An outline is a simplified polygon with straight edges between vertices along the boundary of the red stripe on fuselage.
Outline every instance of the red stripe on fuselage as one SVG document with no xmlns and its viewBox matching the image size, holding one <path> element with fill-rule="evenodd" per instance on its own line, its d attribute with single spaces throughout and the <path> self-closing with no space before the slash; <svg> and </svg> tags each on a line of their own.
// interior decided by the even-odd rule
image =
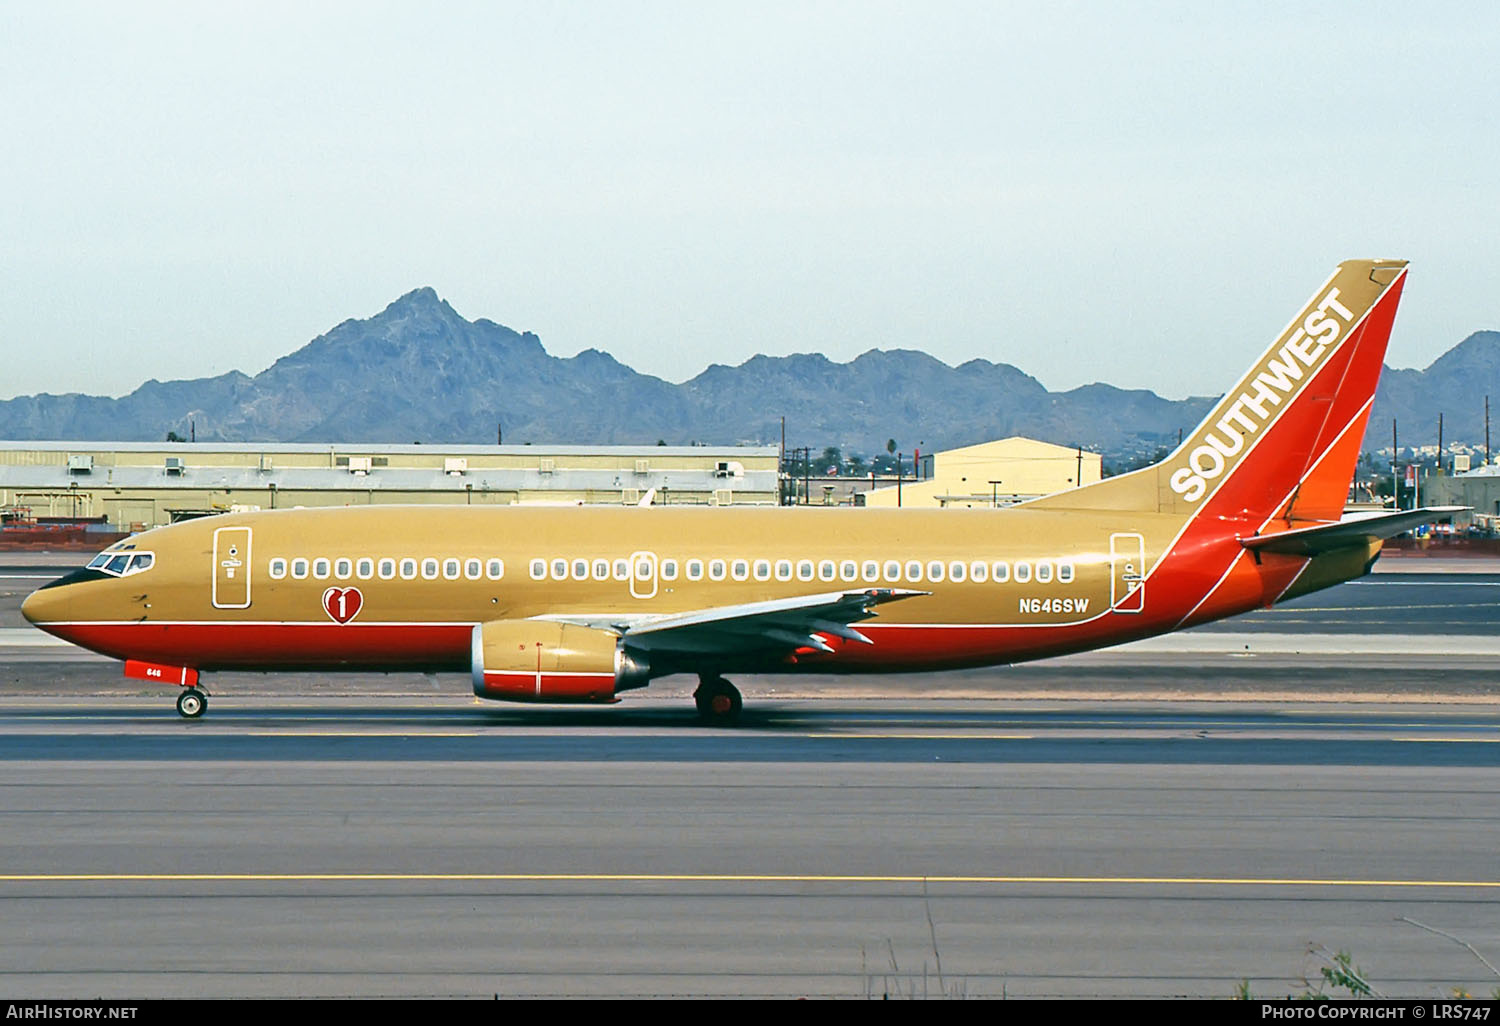
<svg viewBox="0 0 1500 1026">
<path fill-rule="evenodd" d="M 240 624 L 222 622 L 197 624 L 85 624 L 49 625 L 49 630 L 73 642 L 114 657 L 213 670 L 377 670 L 469 671 L 471 627 L 463 625 L 367 625 L 362 627 L 308 624 Z M 1157 615 L 1109 613 L 1082 623 L 1050 626 L 994 625 L 860 625 L 872 642 L 868 645 L 830 637 L 833 654 L 811 653 L 792 663 L 756 667 L 763 670 L 814 668 L 819 672 L 864 672 L 937 670 L 1023 661 L 1095 648 L 1161 632 L 1164 620 Z M 534 672 L 517 675 L 534 681 Z M 486 680 L 497 676 L 495 671 L 486 671 Z"/>
<path fill-rule="evenodd" d="M 228 669 L 295 669 L 310 668 L 364 670 L 406 669 L 434 671 L 469 670 L 471 625 L 287 624 L 217 622 L 160 624 L 144 622 L 124 624 L 48 624 L 46 630 L 79 645 L 116 658 L 194 667 L 203 670 Z"/>
</svg>

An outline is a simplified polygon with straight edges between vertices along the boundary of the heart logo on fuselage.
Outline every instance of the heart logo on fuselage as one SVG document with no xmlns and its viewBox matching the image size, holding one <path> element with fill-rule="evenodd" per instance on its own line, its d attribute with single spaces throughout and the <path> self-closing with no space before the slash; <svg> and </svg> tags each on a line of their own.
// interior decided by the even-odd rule
<svg viewBox="0 0 1500 1026">
<path fill-rule="evenodd" d="M 345 588 L 331 587 L 324 591 L 322 598 L 323 607 L 328 616 L 339 624 L 346 624 L 355 618 L 362 606 L 362 595 L 358 588 L 352 587 Z"/>
</svg>

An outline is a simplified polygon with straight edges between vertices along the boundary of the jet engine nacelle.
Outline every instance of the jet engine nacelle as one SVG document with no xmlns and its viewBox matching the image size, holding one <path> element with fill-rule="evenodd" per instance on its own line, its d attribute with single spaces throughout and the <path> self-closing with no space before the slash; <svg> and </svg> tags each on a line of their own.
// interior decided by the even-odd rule
<svg viewBox="0 0 1500 1026">
<path fill-rule="evenodd" d="M 617 691 L 646 686 L 650 673 L 644 658 L 626 652 L 616 634 L 590 627 L 540 620 L 501 620 L 475 626 L 472 636 L 472 678 L 475 695 L 491 699 L 534 702 L 611 703 Z"/>
</svg>

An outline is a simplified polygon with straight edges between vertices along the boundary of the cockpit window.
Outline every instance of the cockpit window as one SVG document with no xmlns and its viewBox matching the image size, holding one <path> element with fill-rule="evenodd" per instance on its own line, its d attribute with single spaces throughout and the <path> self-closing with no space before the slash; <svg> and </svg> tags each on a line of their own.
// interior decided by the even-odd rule
<svg viewBox="0 0 1500 1026">
<path fill-rule="evenodd" d="M 106 551 L 93 558 L 89 563 L 88 568 L 112 576 L 122 577 L 144 572 L 152 568 L 154 564 L 154 554 L 147 552 Z"/>
</svg>

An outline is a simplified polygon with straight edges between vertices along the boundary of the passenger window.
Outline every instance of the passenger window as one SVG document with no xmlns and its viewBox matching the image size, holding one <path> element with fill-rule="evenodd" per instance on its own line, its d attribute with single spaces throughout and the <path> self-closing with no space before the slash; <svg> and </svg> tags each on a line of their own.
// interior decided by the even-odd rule
<svg viewBox="0 0 1500 1026">
<path fill-rule="evenodd" d="M 678 574 L 678 562 L 674 559 L 669 558 L 662 560 L 660 568 L 660 576 L 663 581 L 676 581 Z"/>
<path fill-rule="evenodd" d="M 850 582 L 856 581 L 858 577 L 858 568 L 857 563 L 851 560 L 845 560 L 840 565 L 840 576 L 843 581 Z"/>
<path fill-rule="evenodd" d="M 635 579 L 641 581 L 648 581 L 653 579 L 654 575 L 654 565 L 651 559 L 643 557 L 636 560 L 635 567 Z"/>
<path fill-rule="evenodd" d="M 356 566 L 356 576 L 362 580 L 369 580 L 374 574 L 374 563 L 371 558 L 365 557 L 358 560 Z"/>
<path fill-rule="evenodd" d="M 551 567 L 552 578 L 555 580 L 566 580 L 568 576 L 569 565 L 567 559 L 558 559 L 552 560 Z"/>
<path fill-rule="evenodd" d="M 941 582 L 944 578 L 945 567 L 941 561 L 933 561 L 928 563 L 927 568 L 928 579 L 933 582 Z"/>
<path fill-rule="evenodd" d="M 484 574 L 484 568 L 483 563 L 480 559 L 474 558 L 470 558 L 465 561 L 464 570 L 464 576 L 469 580 L 478 580 L 482 578 Z"/>
<path fill-rule="evenodd" d="M 547 565 L 545 560 L 539 558 L 531 559 L 530 566 L 530 577 L 534 580 L 544 580 L 547 572 Z"/>
<path fill-rule="evenodd" d="M 726 566 L 725 561 L 718 559 L 710 561 L 709 568 L 709 576 L 712 581 L 722 581 L 726 575 Z"/>
<path fill-rule="evenodd" d="M 416 578 L 418 571 L 418 562 L 413 558 L 405 558 L 400 561 L 400 575 L 403 580 L 411 580 Z"/>
<path fill-rule="evenodd" d="M 699 559 L 694 558 L 688 561 L 686 565 L 686 572 L 687 578 L 691 581 L 698 581 L 702 578 L 704 569 L 703 562 Z"/>
<path fill-rule="evenodd" d="M 630 563 L 628 559 L 621 558 L 614 561 L 613 568 L 613 575 L 615 580 L 620 581 L 628 581 L 630 578 Z"/>
<path fill-rule="evenodd" d="M 824 560 L 819 564 L 818 575 L 821 581 L 829 582 L 834 581 L 837 575 L 837 567 L 833 560 Z"/>
<path fill-rule="evenodd" d="M 754 576 L 757 581 L 764 581 L 769 580 L 771 573 L 771 566 L 769 560 L 761 559 L 754 562 Z M 788 563 L 788 571 L 790 568 Z"/>
<path fill-rule="evenodd" d="M 969 568 L 971 580 L 978 583 L 983 583 L 987 581 L 989 576 L 988 571 L 988 564 L 983 561 L 973 561 Z"/>
<path fill-rule="evenodd" d="M 277 557 L 270 560 L 268 571 L 270 578 L 277 580 L 286 578 L 288 568 L 286 559 L 282 557 Z"/>
<path fill-rule="evenodd" d="M 309 570 L 308 560 L 304 558 L 297 558 L 292 561 L 291 572 L 294 579 L 303 579 L 307 578 Z"/>
<path fill-rule="evenodd" d="M 797 566 L 797 576 L 800 581 L 812 581 L 814 574 L 814 566 L 811 560 L 800 560 Z"/>
<path fill-rule="evenodd" d="M 862 577 L 865 582 L 874 582 L 879 580 L 879 565 L 876 561 L 868 560 L 863 563 L 862 570 Z"/>
<path fill-rule="evenodd" d="M 731 569 L 731 575 L 735 581 L 743 581 L 747 579 L 749 568 L 746 560 L 741 559 L 733 561 Z"/>
<path fill-rule="evenodd" d="M 330 575 L 330 562 L 327 558 L 319 557 L 314 560 L 312 566 L 312 576 L 319 580 L 327 579 Z"/>
<path fill-rule="evenodd" d="M 913 560 L 908 562 L 905 567 L 905 574 L 907 582 L 920 582 L 922 579 L 922 565 L 920 561 Z"/>
<path fill-rule="evenodd" d="M 334 575 L 341 580 L 348 580 L 352 575 L 353 569 L 353 565 L 351 560 L 347 558 L 340 558 L 335 561 L 334 568 Z"/>
<path fill-rule="evenodd" d="M 1070 583 L 1075 579 L 1074 567 L 1071 562 L 1061 561 L 1057 565 L 1057 580 L 1061 583 Z"/>
<path fill-rule="evenodd" d="M 460 560 L 453 558 L 444 559 L 443 566 L 443 575 L 446 580 L 457 580 L 461 575 L 461 565 Z"/>
<path fill-rule="evenodd" d="M 1050 562 L 1046 560 L 1041 560 L 1037 562 L 1035 569 L 1035 578 L 1038 583 L 1050 583 L 1052 576 L 1052 566 Z"/>
<path fill-rule="evenodd" d="M 572 566 L 572 576 L 574 580 L 580 581 L 587 580 L 590 574 L 590 570 L 589 561 L 585 559 L 574 559 Z"/>
<path fill-rule="evenodd" d="M 592 566 L 592 576 L 595 581 L 604 581 L 609 579 L 610 575 L 610 564 L 608 560 L 604 559 L 594 559 Z"/>
<path fill-rule="evenodd" d="M 776 577 L 778 581 L 790 581 L 793 574 L 793 570 L 791 561 L 784 559 L 776 561 Z"/>
<path fill-rule="evenodd" d="M 999 583 L 1006 583 L 1010 578 L 1010 568 L 1008 562 L 1004 561 L 994 561 L 992 568 L 992 577 L 994 582 Z"/>
<path fill-rule="evenodd" d="M 956 583 L 960 583 L 965 580 L 967 568 L 965 563 L 958 561 L 954 561 L 949 566 L 949 578 Z"/>
<path fill-rule="evenodd" d="M 890 560 L 885 563 L 884 568 L 884 577 L 887 582 L 895 582 L 900 580 L 902 569 L 900 562 L 895 560 Z"/>
<path fill-rule="evenodd" d="M 383 580 L 388 580 L 393 579 L 396 575 L 396 564 L 394 559 L 390 558 L 383 558 L 379 561 L 378 568 L 378 575 Z"/>
<path fill-rule="evenodd" d="M 1017 561 L 1014 568 L 1015 579 L 1017 583 L 1026 583 L 1030 581 L 1031 577 L 1031 564 L 1027 561 Z"/>
<path fill-rule="evenodd" d="M 499 580 L 503 578 L 504 574 L 504 565 L 503 560 L 496 558 L 490 558 L 486 564 L 486 576 L 491 580 Z"/>
</svg>

